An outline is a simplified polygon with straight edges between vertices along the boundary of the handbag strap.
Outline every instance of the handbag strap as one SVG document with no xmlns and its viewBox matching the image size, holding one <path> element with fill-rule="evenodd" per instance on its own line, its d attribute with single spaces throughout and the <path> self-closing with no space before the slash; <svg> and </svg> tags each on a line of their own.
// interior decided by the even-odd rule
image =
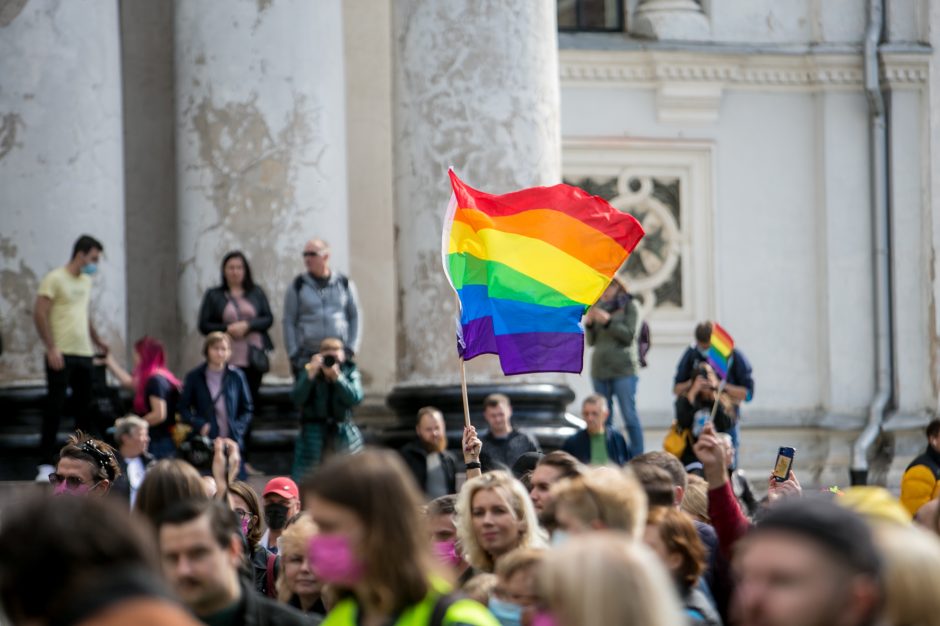
<svg viewBox="0 0 940 626">
<path fill-rule="evenodd" d="M 235 312 L 237 321 L 243 321 L 240 310 L 236 301 L 230 296 L 229 292 L 225 291 L 225 296 L 227 301 L 232 304 Z"/>
</svg>

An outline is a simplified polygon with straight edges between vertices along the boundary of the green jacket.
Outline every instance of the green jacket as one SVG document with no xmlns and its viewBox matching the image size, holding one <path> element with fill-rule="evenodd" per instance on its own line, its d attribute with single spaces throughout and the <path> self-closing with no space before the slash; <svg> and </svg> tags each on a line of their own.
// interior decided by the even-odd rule
<svg viewBox="0 0 940 626">
<path fill-rule="evenodd" d="M 346 420 L 352 416 L 352 408 L 363 400 L 363 391 L 359 372 L 354 362 L 346 361 L 340 365 L 341 374 L 335 383 L 329 383 L 319 372 L 312 380 L 308 378 L 306 369 L 302 369 L 299 373 L 290 397 L 295 405 L 302 409 L 302 422 L 326 422 L 328 417 L 337 422 Z"/>
<path fill-rule="evenodd" d="M 623 309 L 619 309 L 612 313 L 607 325 L 591 324 L 585 325 L 587 345 L 594 347 L 591 363 L 591 377 L 600 380 L 608 380 L 636 375 L 639 368 L 638 336 L 641 325 L 640 309 L 636 299 L 630 299 Z"/>
</svg>

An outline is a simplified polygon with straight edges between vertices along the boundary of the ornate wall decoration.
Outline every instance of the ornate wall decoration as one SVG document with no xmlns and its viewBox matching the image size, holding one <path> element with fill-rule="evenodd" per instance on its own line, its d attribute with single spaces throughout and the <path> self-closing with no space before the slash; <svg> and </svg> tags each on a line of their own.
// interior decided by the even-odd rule
<svg viewBox="0 0 940 626">
<path fill-rule="evenodd" d="M 687 343 L 690 324 L 712 315 L 715 278 L 713 268 L 711 145 L 706 143 L 646 141 L 569 140 L 563 144 L 564 181 L 606 199 L 616 208 L 637 218 L 647 233 L 619 273 L 642 304 L 645 315 L 656 327 L 658 337 L 670 342 Z"/>
</svg>

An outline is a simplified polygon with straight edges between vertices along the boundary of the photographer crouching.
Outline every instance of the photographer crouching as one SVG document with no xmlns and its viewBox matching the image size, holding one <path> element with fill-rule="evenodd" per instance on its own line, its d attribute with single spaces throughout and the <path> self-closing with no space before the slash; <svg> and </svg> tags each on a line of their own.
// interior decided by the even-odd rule
<svg viewBox="0 0 940 626">
<path fill-rule="evenodd" d="M 362 402 L 363 394 L 359 371 L 353 361 L 347 359 L 342 340 L 335 338 L 326 338 L 320 344 L 320 351 L 312 356 L 303 369 L 299 371 L 291 397 L 301 412 L 301 429 L 296 440 L 292 476 L 298 482 L 306 472 L 320 464 L 328 455 L 339 453 L 355 453 L 363 448 L 362 434 L 352 420 L 352 408 Z"/>
</svg>

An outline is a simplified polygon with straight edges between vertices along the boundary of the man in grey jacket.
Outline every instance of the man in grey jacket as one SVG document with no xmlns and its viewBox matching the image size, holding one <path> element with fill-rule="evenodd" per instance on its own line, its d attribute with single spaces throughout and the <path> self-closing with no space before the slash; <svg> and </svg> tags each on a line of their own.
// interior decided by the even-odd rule
<svg viewBox="0 0 940 626">
<path fill-rule="evenodd" d="M 360 325 L 358 309 L 358 296 L 353 282 L 345 276 L 329 267 L 329 245 L 321 239 L 313 239 L 304 244 L 303 255 L 306 272 L 297 276 L 288 287 L 285 297 L 283 329 L 286 348 L 295 376 L 319 349 L 320 343 L 325 337 L 336 337 L 342 339 L 349 355 L 353 356 L 359 350 L 360 336 Z"/>
</svg>

